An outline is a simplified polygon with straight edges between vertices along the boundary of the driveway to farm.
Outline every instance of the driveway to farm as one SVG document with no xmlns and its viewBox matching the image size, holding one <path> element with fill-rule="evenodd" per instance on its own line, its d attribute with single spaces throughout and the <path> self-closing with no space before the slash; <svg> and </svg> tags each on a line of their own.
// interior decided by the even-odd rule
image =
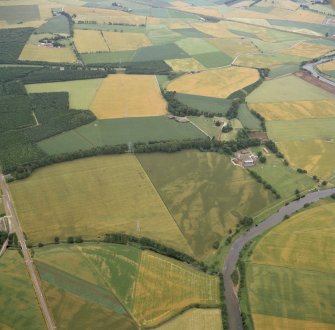
<svg viewBox="0 0 335 330">
<path fill-rule="evenodd" d="M 315 70 L 316 65 L 330 61 L 335 59 L 335 57 L 331 58 L 325 59 L 322 59 L 317 62 L 311 62 L 304 65 L 303 68 L 311 73 L 311 75 L 317 78 L 321 81 L 326 83 L 332 86 L 335 86 L 335 82 L 329 79 L 324 75 L 320 73 L 316 68 Z"/>
<path fill-rule="evenodd" d="M 231 275 L 235 268 L 241 251 L 245 244 L 266 231 L 282 222 L 285 216 L 286 215 L 290 215 L 303 208 L 305 204 L 317 201 L 322 198 L 327 197 L 335 193 L 335 188 L 329 188 L 331 189 L 317 191 L 308 194 L 299 200 L 294 201 L 278 210 L 278 212 L 274 214 L 258 225 L 252 228 L 246 233 L 234 242 L 225 260 L 224 267 L 222 272 L 223 274 L 225 290 L 224 294 L 227 307 L 229 327 L 230 330 L 243 330 L 243 326 L 238 298 L 235 292 L 233 283 L 231 279 Z"/>
<path fill-rule="evenodd" d="M 2 190 L 3 194 L 3 200 L 6 212 L 6 215 L 10 218 L 12 226 L 17 236 L 23 254 L 27 269 L 29 273 L 37 298 L 48 329 L 52 330 L 56 328 L 48 308 L 41 286 L 38 275 L 35 269 L 30 253 L 29 249 L 27 248 L 23 232 L 20 225 L 8 187 L 5 180 L 4 176 L 0 172 L 0 186 Z"/>
</svg>

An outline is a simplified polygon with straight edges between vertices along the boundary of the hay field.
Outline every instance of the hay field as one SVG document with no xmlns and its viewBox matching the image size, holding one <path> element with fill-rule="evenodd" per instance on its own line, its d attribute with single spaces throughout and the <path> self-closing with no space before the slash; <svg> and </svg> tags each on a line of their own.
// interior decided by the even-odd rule
<svg viewBox="0 0 335 330">
<path fill-rule="evenodd" d="M 171 317 L 188 305 L 199 303 L 211 305 L 220 304 L 219 283 L 218 277 L 213 276 L 197 271 L 193 268 L 169 258 L 168 258 L 146 251 L 142 253 L 138 276 L 134 293 L 133 314 L 142 325 L 147 326 L 153 326 Z"/>
<path fill-rule="evenodd" d="M 283 199 L 292 198 L 295 194 L 295 190 L 298 189 L 302 192 L 312 189 L 316 185 L 312 178 L 306 175 L 297 173 L 294 169 L 285 165 L 282 160 L 277 158 L 274 154 L 266 154 L 267 161 L 265 164 L 259 163 L 251 169 L 259 174 L 262 178 L 273 186 Z"/>
<path fill-rule="evenodd" d="M 260 78 L 257 70 L 253 69 L 238 67 L 229 67 L 225 68 L 205 71 L 191 75 L 186 75 L 174 80 L 168 85 L 167 89 L 171 91 L 175 91 L 179 93 L 199 95 L 213 97 L 219 97 L 223 98 L 227 97 L 234 92 L 254 83 Z"/>
<path fill-rule="evenodd" d="M 308 139 L 310 140 L 298 141 L 300 140 L 292 141 L 278 142 L 279 148 L 291 165 L 297 168 L 302 168 L 307 170 L 309 174 L 316 175 L 323 179 L 335 182 L 335 161 L 334 157 L 335 153 L 335 145 L 334 141 L 328 141 L 317 139 Z"/>
<path fill-rule="evenodd" d="M 223 24 L 217 23 L 190 23 L 190 25 L 199 31 L 200 31 L 216 38 L 231 39 L 232 39 L 237 37 L 222 25 Z"/>
<path fill-rule="evenodd" d="M 109 48 L 106 43 L 102 34 L 101 31 L 91 30 L 83 30 L 75 29 L 74 32 L 74 42 L 77 49 L 79 53 L 85 53 L 104 52 L 108 52 Z"/>
<path fill-rule="evenodd" d="M 213 39 L 208 39 L 208 42 L 215 46 L 217 48 L 221 51 L 233 58 L 241 54 L 251 53 L 255 53 L 259 51 L 258 50 L 253 43 L 252 44 L 249 40 L 241 39 L 231 39 L 227 40 L 219 38 L 211 38 Z"/>
<path fill-rule="evenodd" d="M 104 79 L 90 79 L 88 80 L 82 80 L 62 82 L 46 83 L 34 84 L 24 85 L 28 93 L 38 93 L 61 92 L 69 92 L 69 104 L 71 109 L 90 109 L 90 105 L 99 87 L 103 80 Z"/>
<path fill-rule="evenodd" d="M 218 309 L 200 309 L 192 309 L 185 312 L 174 319 L 157 328 L 157 330 L 173 330 L 177 329 L 192 330 L 201 330 L 205 329 L 210 330 L 221 330 L 222 328 L 221 311 Z"/>
<path fill-rule="evenodd" d="M 3 329 L 32 330 L 40 330 L 45 329 L 45 323 L 38 304 L 32 284 L 23 259 L 16 250 L 8 250 L 0 259 L 0 302 L 2 307 L 0 310 L 0 328 Z"/>
<path fill-rule="evenodd" d="M 93 238 L 102 237 L 105 233 L 122 231 L 134 235 L 139 235 L 148 237 L 190 254 L 188 244 L 174 221 L 136 158 L 130 155 L 121 155 L 119 156 L 105 156 L 83 159 L 50 166 L 36 171 L 33 175 L 26 180 L 13 183 L 10 187 L 22 225 L 24 231 L 31 242 L 50 242 L 57 236 L 64 240 L 69 236 L 81 235 L 85 238 Z"/>
<path fill-rule="evenodd" d="M 262 315 L 301 321 L 297 323 L 284 321 L 280 323 L 288 325 L 284 328 L 289 330 L 294 329 L 300 324 L 308 328 L 308 322 L 315 322 L 323 329 L 327 329 L 330 325 L 334 327 L 335 321 L 334 311 L 335 305 L 334 294 L 335 286 L 334 273 L 335 269 L 334 248 L 335 202 L 330 200 L 323 200 L 302 211 L 264 235 L 255 247 L 247 267 L 247 284 L 250 306 L 253 315 L 257 314 L 257 321 L 263 324 Z M 277 302 L 272 304 L 267 303 L 270 301 Z M 325 328 L 321 323 L 325 323 Z"/>
<path fill-rule="evenodd" d="M 204 259 L 213 253 L 212 245 L 216 240 L 220 241 L 227 237 L 229 229 L 233 229 L 239 220 L 247 214 L 251 216 L 256 214 L 262 209 L 270 205 L 273 201 L 272 195 L 248 175 L 247 171 L 232 165 L 229 158 L 215 153 L 205 153 L 194 151 L 184 151 L 179 153 L 169 154 L 143 154 L 137 155 L 142 165 L 189 243 L 196 257 Z"/>
<path fill-rule="evenodd" d="M 327 46 L 319 44 L 315 44 L 304 42 L 305 43 L 300 43 L 294 46 L 281 51 L 281 53 L 291 55 L 303 57 L 308 58 L 314 58 L 322 56 L 328 53 L 335 48 L 333 47 Z"/>
<path fill-rule="evenodd" d="M 335 61 L 331 61 L 323 63 L 317 65 L 317 68 L 321 71 L 331 71 L 335 70 Z"/>
<path fill-rule="evenodd" d="M 45 62 L 64 63 L 74 63 L 77 61 L 76 57 L 72 51 L 69 47 L 59 48 L 53 48 L 43 47 L 27 43 L 24 47 L 20 55 L 19 60 L 26 61 L 41 61 Z"/>
<path fill-rule="evenodd" d="M 269 121 L 276 120 L 292 120 L 314 118 L 320 118 L 335 117 L 335 100 L 322 100 L 320 101 L 303 101 L 291 102 L 269 103 L 250 103 L 249 107 L 262 115 L 265 119 Z"/>
<path fill-rule="evenodd" d="M 152 45 L 151 41 L 148 38 L 144 33 L 118 32 L 104 31 L 103 34 L 105 40 L 110 51 L 121 51 L 136 50 L 143 47 L 147 47 Z"/>
<path fill-rule="evenodd" d="M 327 100 L 331 100 L 335 99 L 335 95 L 325 91 L 315 86 L 310 84 L 299 78 L 294 76 L 287 76 L 267 81 L 266 81 L 259 87 L 249 94 L 246 99 L 248 103 L 264 103 L 268 102 L 273 103 L 287 101 L 304 101 Z"/>
<path fill-rule="evenodd" d="M 215 52 L 219 51 L 218 50 L 218 49 L 209 43 L 203 38 L 185 38 L 176 42 L 177 45 L 187 53 L 191 56 L 194 55 L 201 54 L 205 54 Z"/>
<path fill-rule="evenodd" d="M 137 75 L 113 74 L 104 79 L 91 105 L 91 109 L 99 119 L 119 118 L 138 117 L 160 116 L 166 114 L 166 103 L 161 94 L 158 83 L 154 75 Z"/>
<path fill-rule="evenodd" d="M 334 324 L 324 323 L 312 321 L 304 320 L 300 320 L 285 318 L 278 317 L 260 314 L 253 314 L 253 323 L 256 330 L 265 330 L 269 329 L 276 330 L 280 330 L 284 329 L 291 330 L 301 329 L 308 330 L 334 330 Z"/>
<path fill-rule="evenodd" d="M 179 72 L 192 71 L 204 70 L 205 68 L 203 65 L 193 58 L 187 58 L 183 59 L 176 59 L 168 60 L 164 61 L 173 69 L 173 71 Z"/>
</svg>

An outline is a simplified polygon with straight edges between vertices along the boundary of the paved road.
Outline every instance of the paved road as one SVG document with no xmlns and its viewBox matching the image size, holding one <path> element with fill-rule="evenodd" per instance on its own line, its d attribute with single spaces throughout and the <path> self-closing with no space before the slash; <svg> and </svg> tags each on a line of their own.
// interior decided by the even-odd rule
<svg viewBox="0 0 335 330">
<path fill-rule="evenodd" d="M 335 57 L 331 59 L 322 59 L 317 62 L 313 63 L 313 62 L 305 64 L 303 67 L 306 70 L 310 72 L 313 76 L 317 78 L 321 81 L 326 83 L 332 86 L 335 86 L 335 82 L 327 78 L 328 77 L 324 75 L 319 72 L 315 69 L 315 66 L 321 63 L 324 63 L 335 59 Z"/>
<path fill-rule="evenodd" d="M 31 259 L 30 253 L 26 245 L 25 239 L 17 216 L 15 210 L 8 187 L 2 174 L 0 172 L 0 186 L 2 190 L 3 194 L 3 199 L 6 212 L 7 216 L 11 218 L 11 223 L 16 234 L 18 238 L 19 243 L 21 247 L 24 258 L 36 295 L 48 329 L 52 330 L 56 328 L 50 313 L 39 281 L 39 277 L 34 267 L 32 257 Z"/>
<path fill-rule="evenodd" d="M 335 193 L 335 188 L 328 189 L 310 193 L 303 198 L 297 201 L 295 201 L 286 206 L 282 207 L 277 213 L 271 216 L 256 227 L 254 227 L 234 242 L 225 260 L 223 272 L 225 291 L 224 293 L 227 306 L 229 329 L 232 330 L 243 330 L 243 326 L 240 311 L 239 301 L 234 291 L 234 287 L 231 279 L 231 275 L 235 268 L 241 251 L 245 244 L 266 231 L 280 223 L 284 219 L 285 215 L 290 215 L 303 208 L 306 203 L 314 202 L 322 198 L 327 197 L 334 193 Z"/>
</svg>

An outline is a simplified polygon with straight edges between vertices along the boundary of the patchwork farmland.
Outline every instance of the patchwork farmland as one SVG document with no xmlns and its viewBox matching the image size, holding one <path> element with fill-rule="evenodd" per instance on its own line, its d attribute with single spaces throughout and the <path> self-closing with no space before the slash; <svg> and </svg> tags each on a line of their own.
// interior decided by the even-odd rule
<svg viewBox="0 0 335 330">
<path fill-rule="evenodd" d="M 334 289 L 332 248 L 335 171 L 335 121 L 334 8 L 327 1 L 253 0 L 120 1 L 36 0 L 32 2 L 0 0 L 0 218 L 0 240 L 1 296 L 0 329 L 156 329 L 160 330 L 293 329 L 334 329 Z M 303 210 L 273 229 L 263 231 L 276 218 L 297 205 Z M 261 236 L 241 250 L 238 269 L 233 269 L 241 248 L 255 232 Z M 310 205 L 315 196 L 331 196 Z"/>
</svg>

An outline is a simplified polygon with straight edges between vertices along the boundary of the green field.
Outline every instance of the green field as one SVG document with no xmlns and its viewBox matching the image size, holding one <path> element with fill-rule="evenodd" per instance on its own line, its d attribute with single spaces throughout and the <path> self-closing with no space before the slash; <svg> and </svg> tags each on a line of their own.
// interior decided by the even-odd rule
<svg viewBox="0 0 335 330">
<path fill-rule="evenodd" d="M 176 31 L 171 30 L 164 25 L 153 25 L 151 26 L 147 26 L 147 35 L 154 45 L 161 45 L 171 43 L 178 40 L 182 38 L 182 36 Z"/>
<path fill-rule="evenodd" d="M 187 94 L 176 93 L 176 99 L 188 106 L 199 110 L 204 112 L 215 113 L 221 113 L 225 115 L 231 105 L 232 101 L 229 99 L 218 98 Z"/>
<path fill-rule="evenodd" d="M 285 77 L 279 78 L 268 81 L 266 81 L 259 87 L 247 96 L 246 100 L 250 103 L 274 102 L 289 101 L 300 101 L 313 100 L 334 99 L 335 95 L 329 93 L 317 87 L 312 85 L 297 77 L 293 76 L 287 76 Z"/>
<path fill-rule="evenodd" d="M 295 190 L 298 189 L 302 192 L 312 189 L 316 185 L 312 178 L 304 174 L 300 174 L 291 168 L 284 165 L 283 161 L 272 154 L 267 154 L 266 157 L 267 160 L 265 164 L 258 162 L 256 166 L 251 169 L 258 173 L 262 178 L 273 186 L 283 199 L 287 199 L 295 196 Z"/>
<path fill-rule="evenodd" d="M 311 119 L 304 119 L 288 121 L 270 121 L 266 123 L 268 133 L 269 137 L 275 141 L 281 142 L 292 141 L 303 141 L 309 139 L 318 139 L 332 141 L 335 137 L 335 118 L 315 118 Z"/>
<path fill-rule="evenodd" d="M 94 53 L 80 54 L 81 57 L 85 64 L 106 63 L 114 63 L 131 62 L 132 59 L 135 53 L 135 51 L 121 51 L 117 52 L 108 52 Z"/>
<path fill-rule="evenodd" d="M 218 52 L 212 52 L 210 53 L 194 55 L 193 57 L 203 65 L 208 68 L 213 68 L 225 66 L 230 65 L 232 62 L 232 58 L 225 54 L 226 53 Z"/>
<path fill-rule="evenodd" d="M 84 110 L 90 109 L 90 105 L 103 79 L 90 79 L 88 80 L 81 80 L 62 82 L 47 83 L 35 84 L 30 84 L 25 86 L 28 93 L 39 93 L 62 92 L 69 92 L 69 105 L 71 109 L 75 109 Z"/>
<path fill-rule="evenodd" d="M 261 124 L 260 120 L 251 113 L 247 105 L 243 104 L 242 103 L 239 107 L 238 112 L 238 117 L 237 117 L 244 127 L 251 130 L 261 130 Z"/>
<path fill-rule="evenodd" d="M 0 311 L 0 328 L 3 329 L 30 330 L 45 329 L 45 323 L 37 301 L 33 287 L 31 282 L 23 259 L 17 251 L 9 250 L 0 258 L 0 301 L 2 307 Z"/>
<path fill-rule="evenodd" d="M 132 60 L 135 62 L 148 61 L 152 61 L 172 59 L 179 58 L 187 58 L 190 56 L 176 45 L 171 43 L 171 44 L 162 45 L 146 47 L 138 49 Z"/>
<path fill-rule="evenodd" d="M 334 273 L 335 269 L 334 256 L 334 243 L 335 205 L 334 201 L 324 200 L 313 205 L 268 232 L 257 244 L 247 265 L 247 287 L 250 306 L 253 316 L 258 322 L 263 317 L 274 317 L 271 329 L 280 329 L 277 323 L 281 319 L 287 319 L 293 321 L 301 321 L 300 328 L 312 329 L 314 327 L 308 327 L 308 322 L 316 322 L 315 329 L 331 329 L 335 322 L 334 312 L 335 306 L 335 301 L 333 293 L 335 289 Z M 289 330 L 298 329 L 292 325 L 285 328 Z"/>
<path fill-rule="evenodd" d="M 109 324 L 117 329 L 135 329 L 134 321 L 143 326 L 153 326 L 174 316 L 189 305 L 198 303 L 216 307 L 220 301 L 218 277 L 209 275 L 174 259 L 164 257 L 152 252 L 140 250 L 132 246 L 101 243 L 82 243 L 82 244 L 50 246 L 36 250 L 34 257 L 45 289 L 47 298 L 55 315 L 56 323 L 65 329 L 71 325 L 77 329 L 86 321 L 90 324 L 97 322 L 96 328 L 103 329 Z M 216 321 L 220 320 L 217 314 Z"/>
<path fill-rule="evenodd" d="M 233 229 L 238 221 L 244 216 L 252 216 L 273 202 L 273 197 L 250 177 L 246 171 L 232 165 L 229 158 L 215 153 L 205 153 L 194 151 L 187 151 L 171 154 L 144 154 L 138 155 L 139 160 L 183 233 L 196 256 L 206 258 L 213 252 L 212 245 L 216 240 L 220 241 L 228 235 L 228 230 Z"/>
<path fill-rule="evenodd" d="M 286 65 L 281 65 L 277 67 L 272 68 L 269 74 L 269 78 L 273 78 L 272 79 L 276 78 L 293 73 L 299 70 L 300 66 L 299 64 L 288 64 Z"/>
<path fill-rule="evenodd" d="M 1 6 L 0 15 L 0 22 L 1 20 L 5 21 L 10 24 L 16 24 L 22 22 L 32 21 L 39 20 L 40 16 L 39 9 L 37 5 L 17 5 L 13 6 Z"/>
<path fill-rule="evenodd" d="M 194 138 L 205 138 L 205 135 L 192 125 L 187 123 L 178 123 L 165 117 L 147 117 L 143 118 L 133 118 L 105 120 L 96 121 L 92 123 L 42 141 L 38 144 L 43 150 L 49 154 L 56 154 L 76 151 L 80 149 L 89 149 L 96 146 L 113 145 L 127 143 L 146 142 L 156 140 L 168 140 Z"/>
<path fill-rule="evenodd" d="M 56 34 L 57 33 L 66 34 L 70 35 L 70 28 L 68 20 L 64 15 L 60 15 L 53 17 L 50 19 L 44 24 L 34 31 L 39 34 L 46 33 L 52 33 Z"/>
<path fill-rule="evenodd" d="M 83 159 L 50 166 L 36 171 L 32 176 L 25 180 L 12 183 L 10 187 L 23 228 L 29 240 L 35 243 L 52 241 L 56 235 L 65 241 L 68 236 L 81 236 L 87 239 L 102 238 L 106 233 L 117 232 L 125 232 L 132 235 L 148 237 L 190 254 L 190 249 L 183 235 L 144 171 L 134 155 L 121 155 L 119 156 L 105 156 Z"/>
<path fill-rule="evenodd" d="M 198 38 L 185 38 L 181 40 L 176 42 L 177 45 L 187 53 L 190 55 L 194 55 L 201 54 L 217 52 L 218 50 L 217 48 L 210 44 L 204 39 Z"/>
</svg>

